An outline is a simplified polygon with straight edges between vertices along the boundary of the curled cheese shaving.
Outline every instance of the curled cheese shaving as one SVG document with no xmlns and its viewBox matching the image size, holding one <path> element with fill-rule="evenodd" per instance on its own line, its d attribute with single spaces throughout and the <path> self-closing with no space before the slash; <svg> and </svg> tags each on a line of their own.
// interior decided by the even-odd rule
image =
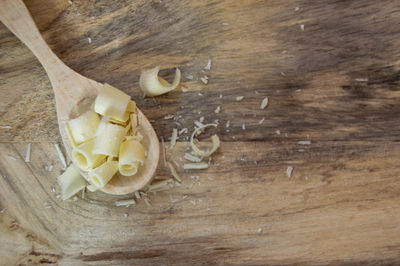
<svg viewBox="0 0 400 266">
<path fill-rule="evenodd" d="M 83 170 L 88 170 L 96 167 L 100 165 L 105 158 L 105 155 L 98 154 L 94 154 L 93 151 L 95 143 L 95 142 L 96 141 L 93 139 L 81 144 L 73 149 L 72 152 L 72 159 L 78 166 L 80 168 Z"/>
<path fill-rule="evenodd" d="M 98 167 L 88 172 L 88 175 L 91 183 L 95 185 L 95 186 L 99 188 L 103 188 L 111 179 L 116 173 L 118 170 L 118 162 L 116 161 L 110 161 L 104 163 Z"/>
<path fill-rule="evenodd" d="M 217 135 L 213 135 L 211 138 L 212 143 L 212 147 L 211 149 L 206 151 L 202 150 L 199 149 L 194 142 L 194 137 L 197 133 L 198 132 L 202 132 L 203 129 L 213 126 L 213 127 L 217 127 L 217 125 L 215 124 L 206 124 L 194 130 L 191 136 L 190 141 L 191 146 L 193 150 L 193 153 L 201 157 L 207 157 L 214 153 L 218 148 L 220 145 L 220 141 L 218 136 Z"/>
<path fill-rule="evenodd" d="M 200 162 L 198 163 L 192 163 L 184 164 L 183 169 L 187 170 L 190 169 L 205 169 L 209 167 L 210 166 L 206 163 L 204 162 Z"/>
<path fill-rule="evenodd" d="M 125 122 L 129 117 L 129 113 L 126 111 L 129 103 L 131 102 L 130 96 L 114 87 L 108 84 L 104 84 L 100 92 L 96 98 L 94 106 L 94 111 L 104 116 L 109 116 L 114 119 L 120 121 Z M 129 108 L 134 107 L 130 103 Z"/>
<path fill-rule="evenodd" d="M 158 77 L 159 66 L 154 68 L 144 72 L 141 74 L 139 82 L 140 87 L 146 96 L 156 96 L 164 94 L 175 89 L 179 85 L 181 77 L 181 72 L 177 67 L 174 79 L 172 84 L 168 83 L 167 81 L 160 77 Z"/>
<path fill-rule="evenodd" d="M 118 161 L 119 172 L 124 176 L 131 176 L 136 174 L 140 165 L 143 165 L 145 161 L 145 151 L 143 145 L 139 141 L 133 140 L 126 140 L 121 144 L 119 154 L 119 163 Z"/>
<path fill-rule="evenodd" d="M 69 121 L 68 125 L 70 132 L 66 132 L 71 133 L 72 139 L 72 143 L 74 143 L 78 145 L 92 138 L 94 135 L 100 121 L 98 114 L 91 110 L 90 110 L 78 117 Z"/>
</svg>

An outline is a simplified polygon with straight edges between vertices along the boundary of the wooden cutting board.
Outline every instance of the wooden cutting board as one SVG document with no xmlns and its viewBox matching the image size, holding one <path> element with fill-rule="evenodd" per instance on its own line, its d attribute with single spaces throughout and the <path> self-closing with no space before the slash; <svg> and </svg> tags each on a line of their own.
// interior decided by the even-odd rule
<svg viewBox="0 0 400 266">
<path fill-rule="evenodd" d="M 52 90 L 44 70 L 26 47 L 4 27 L 0 27 L 0 265 L 46 263 L 73 265 L 125 265 L 302 264 L 400 264 L 400 89 L 400 5 L 394 1 L 304 1 L 254 1 L 176 1 L 168 0 L 106 1 L 30 0 L 26 3 L 48 44 L 64 62 L 78 72 L 97 81 L 109 83 L 130 94 L 152 122 L 160 138 L 168 139 L 173 128 L 193 130 L 193 122 L 203 116 L 205 122 L 219 121 L 218 133 L 222 141 L 221 149 L 212 157 L 210 169 L 198 171 L 179 171 L 184 180 L 182 186 L 150 196 L 152 207 L 139 200 L 135 207 L 114 207 L 115 201 L 126 197 L 111 196 L 97 192 L 64 202 L 55 197 L 59 191 L 55 178 L 63 171 L 53 144 L 60 142 Z M 138 87 L 140 71 L 157 65 L 164 69 L 160 74 L 170 80 L 176 66 L 181 69 L 187 93 L 179 89 L 161 97 L 143 99 Z M 182 166 L 181 157 L 188 145 L 185 133 L 173 149 L 168 149 L 168 156 Z M 31 162 L 23 162 L 28 142 L 32 143 Z M 268 96 L 270 105 L 264 110 L 260 110 L 260 102 Z M 205 76 L 209 77 L 209 84 L 203 84 L 199 79 Z M 210 58 L 212 70 L 203 70 Z M 287 167 L 294 167 L 291 176 L 287 176 Z M 163 118 L 173 114 L 177 121 Z M 159 175 L 168 173 L 160 166 Z M 236 96 L 244 96 L 244 100 L 236 101 Z M 220 113 L 213 112 L 220 105 Z"/>
</svg>

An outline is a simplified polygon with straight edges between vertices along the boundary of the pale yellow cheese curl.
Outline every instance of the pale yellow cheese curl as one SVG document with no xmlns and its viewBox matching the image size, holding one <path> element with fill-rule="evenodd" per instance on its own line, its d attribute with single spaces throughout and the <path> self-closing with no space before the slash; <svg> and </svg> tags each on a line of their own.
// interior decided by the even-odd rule
<svg viewBox="0 0 400 266">
<path fill-rule="evenodd" d="M 139 85 L 142 91 L 144 92 L 146 96 L 156 96 L 164 94 L 175 89 L 179 85 L 181 77 L 181 72 L 177 67 L 174 79 L 172 84 L 170 84 L 165 80 L 158 76 L 159 66 L 154 68 L 146 71 L 141 74 L 139 81 Z"/>
<path fill-rule="evenodd" d="M 89 179 L 92 184 L 99 188 L 103 188 L 111 179 L 116 173 L 118 170 L 118 162 L 116 161 L 107 161 L 98 167 L 88 172 Z"/>
<path fill-rule="evenodd" d="M 119 171 L 122 175 L 127 176 L 131 176 L 136 174 L 140 165 L 143 165 L 145 160 L 145 152 L 144 148 L 140 142 L 134 139 L 130 139 L 123 142 L 120 147 L 119 158 Z"/>
<path fill-rule="evenodd" d="M 73 149 L 72 152 L 72 159 L 78 166 L 80 168 L 83 170 L 88 170 L 96 167 L 101 164 L 104 160 L 106 156 L 101 154 L 94 154 L 93 151 L 95 141 L 96 140 L 93 139 L 81 144 Z"/>
<path fill-rule="evenodd" d="M 98 114 L 91 110 L 90 110 L 78 117 L 69 121 L 67 127 L 69 128 L 70 134 L 72 138 L 71 142 L 74 144 L 78 145 L 92 138 L 94 135 L 100 121 Z"/>
<path fill-rule="evenodd" d="M 123 140 L 126 131 L 124 127 L 114 124 L 108 123 L 95 139 L 95 142 L 93 150 L 93 154 L 101 154 L 109 156 L 118 157 L 119 148 Z"/>
<path fill-rule="evenodd" d="M 109 116 L 113 119 L 120 121 L 125 121 L 129 118 L 129 114 L 126 110 L 128 105 L 130 102 L 130 96 L 121 91 L 114 87 L 108 84 L 104 84 L 100 92 L 96 98 L 94 106 L 94 111 L 104 116 Z"/>
</svg>

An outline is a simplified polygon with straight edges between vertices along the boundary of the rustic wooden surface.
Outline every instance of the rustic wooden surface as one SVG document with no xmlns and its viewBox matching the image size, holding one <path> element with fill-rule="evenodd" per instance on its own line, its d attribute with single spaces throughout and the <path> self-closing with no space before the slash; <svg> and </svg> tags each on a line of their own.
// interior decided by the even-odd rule
<svg viewBox="0 0 400 266">
<path fill-rule="evenodd" d="M 208 170 L 186 172 L 179 170 L 184 179 L 181 187 L 152 196 L 152 208 L 142 202 L 130 207 L 114 207 L 115 199 L 125 198 L 96 193 L 87 193 L 84 199 L 63 202 L 56 198 L 56 179 L 62 169 L 53 144 L 60 141 L 56 118 L 54 100 L 49 80 L 37 60 L 4 26 L 0 24 L 0 127 L 0 140 L 0 265 L 54 263 L 68 265 L 144 265 L 167 264 L 193 265 L 200 264 L 257 265 L 264 264 L 400 264 L 400 143 L 399 67 L 400 59 L 400 5 L 394 1 L 254 1 L 144 1 L 73 1 L 72 5 L 65 1 L 28 0 L 27 4 L 45 39 L 60 58 L 73 69 L 92 79 L 112 84 L 133 96 L 145 114 L 152 120 L 159 137 L 169 138 L 173 127 L 192 129 L 194 120 L 204 116 L 207 123 L 219 119 L 218 133 L 223 141 Z M 162 97 L 143 99 L 137 86 L 140 71 L 157 65 L 167 69 L 160 74 L 171 79 L 176 65 L 183 71 L 183 84 L 189 91 L 176 90 Z M 183 137 L 169 155 L 182 155 L 187 143 Z M 31 162 L 23 163 L 27 142 L 32 142 Z M 162 118 L 169 113 L 179 117 L 180 126 Z M 270 104 L 266 110 L 259 110 L 260 101 L 269 96 Z M 211 71 L 201 72 L 210 57 L 212 61 Z M 210 81 L 206 86 L 197 79 L 206 74 Z M 294 168 L 291 179 L 285 176 L 288 165 Z M 310 140 L 312 145 L 298 145 L 300 140 Z M 220 105 L 222 111 L 217 115 L 213 110 Z M 239 103 L 235 99 L 239 94 L 245 97 Z M 44 168 L 49 165 L 55 166 L 50 173 Z M 194 75 L 195 81 L 188 80 L 187 75 Z M 224 128 L 229 119 L 231 128 Z"/>
</svg>

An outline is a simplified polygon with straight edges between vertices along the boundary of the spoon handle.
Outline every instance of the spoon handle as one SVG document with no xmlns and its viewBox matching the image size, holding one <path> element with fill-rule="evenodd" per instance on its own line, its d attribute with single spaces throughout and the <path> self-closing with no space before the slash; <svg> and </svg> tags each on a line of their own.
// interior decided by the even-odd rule
<svg viewBox="0 0 400 266">
<path fill-rule="evenodd" d="M 45 69 L 55 90 L 58 86 L 59 82 L 71 74 L 72 70 L 63 63 L 52 51 L 45 42 L 35 24 L 28 10 L 22 1 L 23 0 L 0 0 L 0 21 L 4 23 L 10 31 L 14 33 L 33 53 L 41 63 Z"/>
</svg>

